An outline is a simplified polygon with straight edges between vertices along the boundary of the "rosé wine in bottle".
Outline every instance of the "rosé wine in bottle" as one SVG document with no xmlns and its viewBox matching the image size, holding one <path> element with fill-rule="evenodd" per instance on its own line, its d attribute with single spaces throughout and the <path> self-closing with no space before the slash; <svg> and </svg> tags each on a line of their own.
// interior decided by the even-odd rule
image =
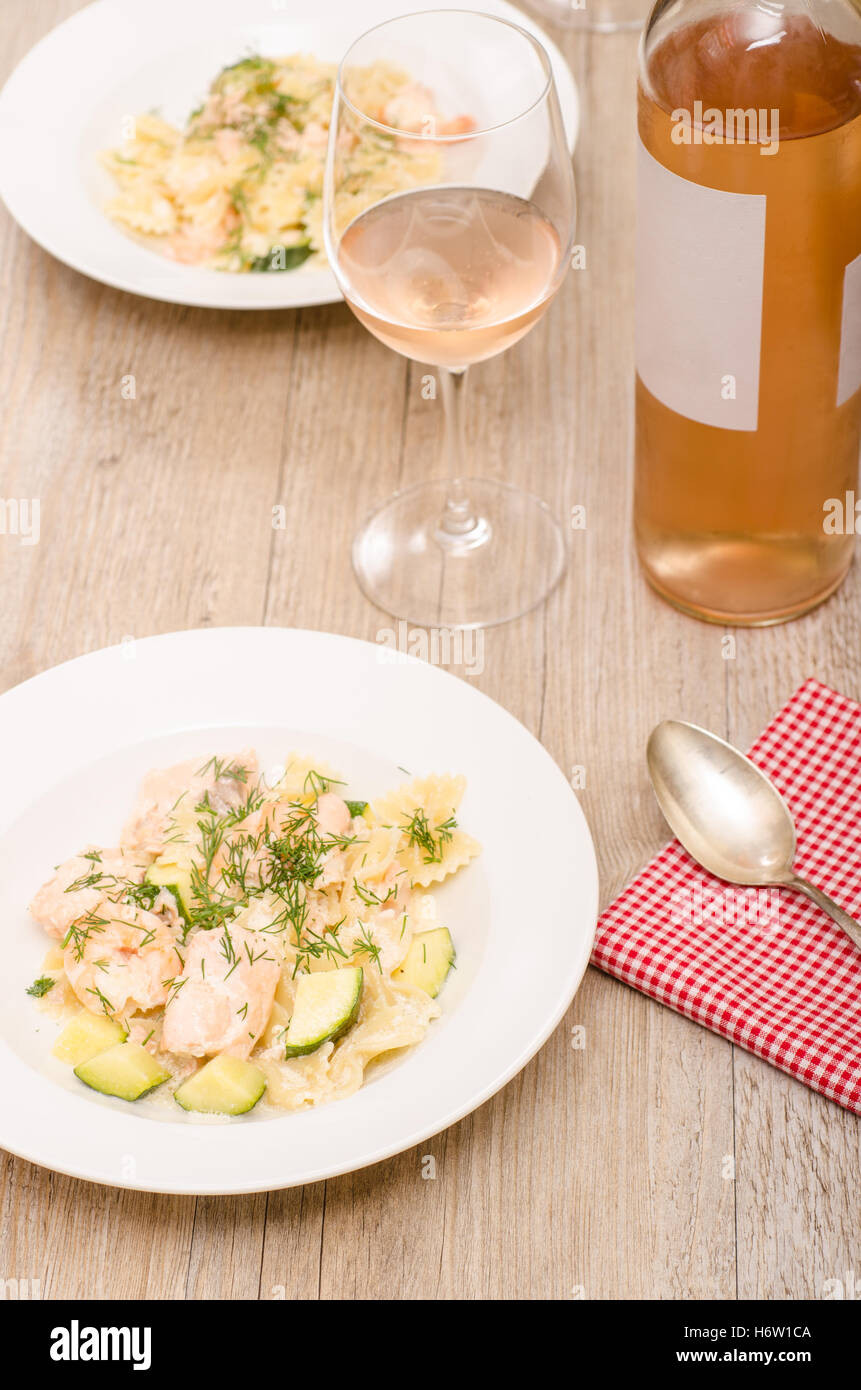
<svg viewBox="0 0 861 1390">
<path fill-rule="evenodd" d="M 641 48 L 639 99 L 635 527 L 640 558 L 649 582 L 670 602 L 694 615 L 724 624 L 761 625 L 796 617 L 828 597 L 842 582 L 851 561 L 854 526 L 840 523 L 843 505 L 854 501 L 861 433 L 861 8 L 852 0 L 823 0 L 729 4 L 696 0 L 661 0 L 652 13 Z"/>
</svg>

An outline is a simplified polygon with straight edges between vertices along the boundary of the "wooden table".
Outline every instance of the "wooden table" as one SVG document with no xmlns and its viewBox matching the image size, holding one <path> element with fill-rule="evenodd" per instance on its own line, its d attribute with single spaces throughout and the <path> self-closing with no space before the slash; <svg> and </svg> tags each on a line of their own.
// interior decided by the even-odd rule
<svg viewBox="0 0 861 1390">
<path fill-rule="evenodd" d="M 3 1154 L 0 1278 L 40 1279 L 42 1297 L 264 1298 L 673 1298 L 822 1297 L 826 1281 L 861 1268 L 858 1204 L 859 1128 L 855 1118 L 774 1069 L 591 969 L 563 1025 L 519 1077 L 471 1117 L 415 1150 L 354 1175 L 296 1190 L 238 1198 L 166 1198 L 104 1188 L 61 1177 Z M 2 212 L 1 493 L 42 499 L 42 543 L 32 548 L 0 536 L 2 687 L 8 687 L 54 664 L 124 638 L 204 625 L 266 624 L 321 628 L 372 639 L 388 621 L 365 601 L 352 578 L 348 542 L 372 502 L 437 470 L 438 407 L 422 398 L 420 369 L 381 347 L 339 306 L 294 312 L 220 313 L 155 304 L 94 284 L 44 255 Z M 570 571 L 546 608 L 486 637 L 486 669 L 477 683 L 528 725 L 565 769 L 585 768 L 582 802 L 595 837 L 606 904 L 666 837 L 646 780 L 643 745 L 658 718 L 691 717 L 745 746 L 804 678 L 813 675 L 861 698 L 861 566 L 822 611 L 785 628 L 737 633 L 735 656 L 725 659 L 721 630 L 686 619 L 659 601 L 641 581 L 630 542 L 635 36 L 570 35 L 563 41 L 584 101 L 577 165 L 586 269 L 573 272 L 547 317 L 519 347 L 474 371 L 470 424 L 480 470 L 539 491 L 561 512 L 584 505 L 587 528 L 572 533 Z M 4 74 L 77 0 L 5 0 L 0 26 Z M 272 506 L 286 506 L 286 530 L 272 530 Z M 425 1153 L 436 1157 L 436 1180 L 422 1180 Z M 585 1028 L 585 1049 L 571 1048 L 572 1025 Z M 120 382 L 133 373 L 137 398 L 124 399 Z"/>
</svg>

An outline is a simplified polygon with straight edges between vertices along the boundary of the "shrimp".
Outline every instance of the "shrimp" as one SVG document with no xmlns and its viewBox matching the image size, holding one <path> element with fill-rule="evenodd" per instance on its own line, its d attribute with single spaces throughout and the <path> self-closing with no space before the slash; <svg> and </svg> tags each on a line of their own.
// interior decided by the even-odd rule
<svg viewBox="0 0 861 1390">
<path fill-rule="evenodd" d="M 64 951 L 64 971 L 71 987 L 88 1010 L 116 1017 L 130 1011 L 146 1011 L 163 1005 L 167 999 L 172 982 L 183 966 L 176 939 L 162 918 L 133 904 L 111 904 L 90 919 L 70 928 Z"/>
<path fill-rule="evenodd" d="M 59 866 L 52 877 L 41 887 L 32 900 L 29 910 L 34 920 L 52 936 L 63 939 L 74 922 L 93 913 L 107 896 L 121 896 L 123 884 L 141 884 L 153 856 L 143 852 L 128 852 L 118 849 L 99 849 L 90 846 L 82 855 L 72 857 Z"/>
</svg>

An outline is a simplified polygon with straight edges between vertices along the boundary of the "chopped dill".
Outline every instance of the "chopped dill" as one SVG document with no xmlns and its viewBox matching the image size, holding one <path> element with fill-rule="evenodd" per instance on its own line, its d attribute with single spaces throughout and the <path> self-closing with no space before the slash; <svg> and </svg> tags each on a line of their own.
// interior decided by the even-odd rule
<svg viewBox="0 0 861 1390">
<path fill-rule="evenodd" d="M 112 1017 L 114 1010 L 111 1001 L 96 987 L 91 987 L 87 992 L 96 996 L 100 1000 L 104 1014 L 108 1017 Z"/>
<path fill-rule="evenodd" d="M 55 979 L 49 976 L 40 976 L 25 990 L 26 994 L 36 998 L 42 998 L 53 988 L 56 983 Z"/>
<path fill-rule="evenodd" d="M 402 827 L 410 845 L 418 847 L 422 853 L 424 864 L 438 863 L 442 861 L 446 844 L 451 842 L 457 823 L 454 815 L 432 828 L 425 812 L 419 807 Z"/>
<path fill-rule="evenodd" d="M 374 941 L 371 930 L 362 922 L 358 923 L 360 929 L 359 936 L 353 947 L 352 953 L 353 957 L 365 954 L 369 955 L 382 974 L 381 952 L 380 948 Z"/>
<path fill-rule="evenodd" d="M 395 886 L 390 887 L 385 896 L 381 897 L 368 886 L 362 884 L 354 877 L 353 884 L 354 892 L 366 906 L 381 907 L 397 896 L 397 890 Z"/>
</svg>

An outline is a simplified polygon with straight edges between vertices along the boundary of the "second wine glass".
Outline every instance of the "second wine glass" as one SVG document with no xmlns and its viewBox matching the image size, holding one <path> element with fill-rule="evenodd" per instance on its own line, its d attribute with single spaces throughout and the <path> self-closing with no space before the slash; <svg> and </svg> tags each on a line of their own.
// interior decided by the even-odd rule
<svg viewBox="0 0 861 1390">
<path fill-rule="evenodd" d="M 445 415 L 448 480 L 424 483 L 395 495 L 377 509 L 355 539 L 352 560 L 363 591 L 385 611 L 429 627 L 474 628 L 507 621 L 542 602 L 561 574 L 566 549 L 561 529 L 545 503 L 509 482 L 466 477 L 464 403 L 467 367 L 504 351 L 525 335 L 545 311 L 567 271 L 574 237 L 575 201 L 573 173 L 549 58 L 538 40 L 515 24 L 471 11 L 445 10 L 405 16 L 377 26 L 353 44 L 340 66 L 329 138 L 324 214 L 326 251 L 348 305 L 369 331 L 394 350 L 437 369 Z"/>
</svg>

